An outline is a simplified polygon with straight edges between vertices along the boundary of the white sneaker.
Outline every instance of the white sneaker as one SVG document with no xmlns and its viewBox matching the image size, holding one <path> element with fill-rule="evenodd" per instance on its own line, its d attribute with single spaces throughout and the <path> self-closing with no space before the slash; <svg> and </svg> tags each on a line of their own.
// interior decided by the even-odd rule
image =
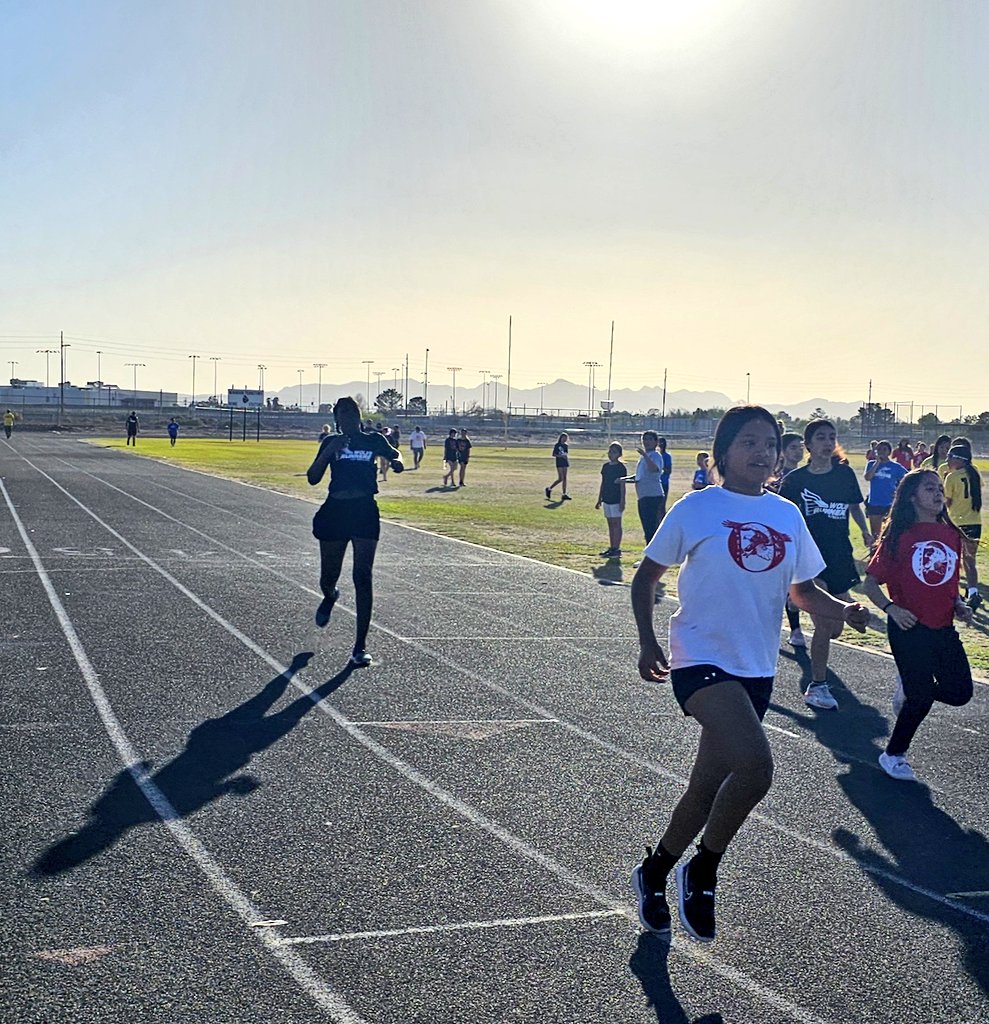
<svg viewBox="0 0 989 1024">
<path fill-rule="evenodd" d="M 897 684 L 891 699 L 892 708 L 894 715 L 898 717 L 902 710 L 905 704 L 905 692 L 903 687 L 902 680 L 898 674 L 897 679 Z"/>
<path fill-rule="evenodd" d="M 916 776 L 905 756 L 901 755 L 892 755 L 884 752 L 878 757 L 878 762 L 883 771 L 892 778 L 903 781 L 916 781 Z"/>
<path fill-rule="evenodd" d="M 837 701 L 831 693 L 827 683 L 820 683 L 809 686 L 804 695 L 804 700 L 806 704 L 817 709 L 830 710 L 837 710 L 839 706 Z"/>
<path fill-rule="evenodd" d="M 806 640 L 801 628 L 799 626 L 791 630 L 788 642 L 790 646 L 797 648 L 806 648 L 807 645 Z"/>
</svg>

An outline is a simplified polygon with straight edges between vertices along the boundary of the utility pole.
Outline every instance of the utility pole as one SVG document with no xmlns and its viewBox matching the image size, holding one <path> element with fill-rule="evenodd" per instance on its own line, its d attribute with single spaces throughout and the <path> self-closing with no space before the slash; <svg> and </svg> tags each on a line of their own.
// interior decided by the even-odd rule
<svg viewBox="0 0 989 1024">
<path fill-rule="evenodd" d="M 190 407 L 195 408 L 195 381 L 196 363 L 199 357 L 200 358 L 198 354 L 194 354 L 187 357 L 192 360 L 192 393 L 190 403 Z"/>
<path fill-rule="evenodd" d="M 317 396 L 317 413 L 322 406 L 321 397 L 321 375 L 322 369 L 328 365 L 324 362 L 312 363 L 314 368 L 316 368 L 318 373 Z"/>
<path fill-rule="evenodd" d="M 602 365 L 598 362 L 594 361 L 584 361 L 583 365 L 588 367 L 588 419 L 592 417 L 593 404 L 594 378 L 594 370 Z"/>
<path fill-rule="evenodd" d="M 101 403 L 102 378 L 101 371 L 101 357 L 102 353 L 101 350 L 96 350 L 97 360 L 98 397 L 97 406 Z M 109 404 L 109 389 L 108 391 L 108 406 Z"/>
<path fill-rule="evenodd" d="M 667 378 L 668 368 L 664 368 L 663 392 L 662 397 L 661 422 L 661 430 L 665 432 L 665 412 L 667 392 Z"/>
<path fill-rule="evenodd" d="M 64 412 L 64 388 L 66 373 L 66 365 L 65 348 L 72 347 L 64 342 L 64 332 L 60 330 L 60 377 L 59 426 L 61 426 Z"/>
<path fill-rule="evenodd" d="M 507 380 L 506 385 L 507 389 L 506 404 L 505 435 L 505 440 L 507 444 L 509 418 L 511 415 L 511 367 L 512 345 L 512 317 L 510 314 L 508 325 L 508 343 L 507 366 Z"/>
<path fill-rule="evenodd" d="M 425 350 L 424 375 L 423 386 L 423 397 L 425 409 L 425 414 L 428 418 L 428 372 L 429 350 L 428 346 Z"/>
<path fill-rule="evenodd" d="M 456 366 L 450 366 L 446 369 L 452 373 L 452 411 L 454 416 L 456 416 L 456 373 L 463 368 L 462 367 Z"/>
<path fill-rule="evenodd" d="M 136 403 L 137 381 L 137 370 L 140 366 L 145 368 L 146 364 L 138 362 L 131 362 L 124 365 L 133 368 L 133 381 L 132 402 Z"/>
<path fill-rule="evenodd" d="M 219 404 L 219 398 L 217 382 L 217 375 L 218 363 L 221 359 L 221 357 L 215 357 L 208 357 L 214 364 L 214 392 L 213 396 L 218 406 Z"/>
<path fill-rule="evenodd" d="M 613 360 L 614 338 L 614 331 L 615 323 L 613 319 L 611 323 L 611 332 L 608 369 L 608 400 L 610 403 L 611 397 L 612 369 Z"/>
</svg>

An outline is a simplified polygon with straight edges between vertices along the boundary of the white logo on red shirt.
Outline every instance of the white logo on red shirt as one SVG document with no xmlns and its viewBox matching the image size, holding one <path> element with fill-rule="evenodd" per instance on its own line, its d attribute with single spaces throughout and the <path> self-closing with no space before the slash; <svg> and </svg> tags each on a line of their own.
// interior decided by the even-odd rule
<svg viewBox="0 0 989 1024">
<path fill-rule="evenodd" d="M 750 572 L 763 572 L 777 567 L 784 559 L 786 552 L 786 544 L 793 539 L 764 524 L 752 522 L 740 523 L 725 520 L 722 525 L 731 529 L 728 539 L 728 549 L 734 561 L 743 569 Z"/>
<path fill-rule="evenodd" d="M 914 575 L 921 582 L 930 587 L 940 586 L 953 577 L 957 563 L 957 553 L 949 546 L 942 542 L 927 540 L 913 544 L 911 564 Z"/>
</svg>

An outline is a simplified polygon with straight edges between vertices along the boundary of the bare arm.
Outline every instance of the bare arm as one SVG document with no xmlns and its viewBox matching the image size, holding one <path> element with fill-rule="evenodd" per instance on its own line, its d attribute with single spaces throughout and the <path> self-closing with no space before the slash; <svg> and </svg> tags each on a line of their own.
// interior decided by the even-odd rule
<svg viewBox="0 0 989 1024">
<path fill-rule="evenodd" d="M 663 681 L 669 676 L 669 663 L 656 637 L 653 622 L 656 586 L 659 580 L 669 568 L 644 557 L 633 579 L 631 590 L 632 608 L 639 636 L 640 646 L 638 670 L 641 677 L 649 681 Z"/>
<path fill-rule="evenodd" d="M 849 512 L 851 517 L 859 528 L 861 530 L 863 541 L 867 547 L 871 547 L 874 540 L 869 530 L 868 525 L 860 502 L 849 506 Z"/>
<path fill-rule="evenodd" d="M 818 587 L 813 580 L 790 585 L 790 600 L 799 608 L 813 615 L 842 620 L 860 632 L 864 632 L 869 619 L 869 611 L 859 602 L 842 602 Z"/>
<path fill-rule="evenodd" d="M 881 463 L 877 461 L 870 461 L 868 464 L 864 474 L 865 481 L 871 481 L 874 477 Z"/>
</svg>

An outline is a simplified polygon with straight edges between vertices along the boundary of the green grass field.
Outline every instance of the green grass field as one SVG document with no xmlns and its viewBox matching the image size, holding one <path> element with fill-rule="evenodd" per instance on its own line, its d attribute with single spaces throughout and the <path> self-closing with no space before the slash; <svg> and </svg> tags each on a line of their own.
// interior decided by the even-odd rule
<svg viewBox="0 0 989 1024">
<path fill-rule="evenodd" d="M 574 500 L 567 502 L 545 500 L 543 490 L 557 475 L 549 446 L 504 448 L 475 445 L 462 490 L 442 488 L 442 447 L 428 448 L 421 470 L 390 475 L 382 485 L 378 503 L 386 519 L 577 570 L 616 583 L 629 582 L 643 541 L 635 509 L 634 490 L 630 490 L 625 519 L 624 557 L 619 561 L 602 559 L 597 553 L 609 546 L 603 513 L 594 509 L 605 450 L 572 449 L 569 488 Z M 166 439 L 141 437 L 138 448 L 126 451 L 322 502 L 327 481 L 315 488 L 308 486 L 304 473 L 316 451 L 315 442 L 286 440 L 250 442 L 184 438 L 172 449 Z M 972 627 L 960 629 L 974 668 L 984 677 L 989 674 L 989 558 L 985 540 L 979 550 L 979 572 L 987 605 L 980 609 Z M 670 450 L 675 464 L 671 490 L 675 498 L 689 489 L 696 450 Z M 842 638 L 854 644 L 887 649 L 881 614 L 876 613 L 875 626 L 862 635 L 846 630 Z M 851 530 L 858 559 L 867 556 L 857 529 Z M 93 440 L 97 445 L 124 450 L 124 440 Z M 865 459 L 851 456 L 852 464 L 861 478 Z M 624 460 L 632 473 L 636 456 L 633 449 Z M 666 591 L 675 595 L 675 574 L 671 574 Z M 407 448 L 402 454 L 411 462 Z"/>
</svg>

